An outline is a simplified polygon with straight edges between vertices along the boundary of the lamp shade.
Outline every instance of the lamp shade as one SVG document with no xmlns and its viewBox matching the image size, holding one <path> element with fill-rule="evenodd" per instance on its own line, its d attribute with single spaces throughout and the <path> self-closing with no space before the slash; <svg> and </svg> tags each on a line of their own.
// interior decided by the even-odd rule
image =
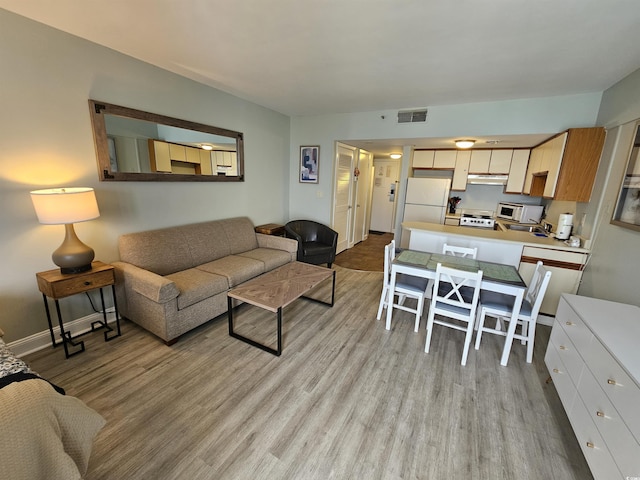
<svg viewBox="0 0 640 480">
<path fill-rule="evenodd" d="M 94 191 L 92 188 L 61 188 L 38 190 L 30 192 L 31 197 L 38 219 L 41 224 L 69 224 L 91 220 L 99 217 L 100 215 Z"/>
</svg>

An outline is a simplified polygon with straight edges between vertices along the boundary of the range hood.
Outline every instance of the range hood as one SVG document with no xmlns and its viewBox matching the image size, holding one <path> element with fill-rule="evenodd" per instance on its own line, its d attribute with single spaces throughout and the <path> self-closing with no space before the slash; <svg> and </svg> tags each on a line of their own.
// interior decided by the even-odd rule
<svg viewBox="0 0 640 480">
<path fill-rule="evenodd" d="M 506 185 L 508 179 L 508 175 L 482 174 L 469 174 L 467 178 L 467 184 L 493 185 Z"/>
</svg>

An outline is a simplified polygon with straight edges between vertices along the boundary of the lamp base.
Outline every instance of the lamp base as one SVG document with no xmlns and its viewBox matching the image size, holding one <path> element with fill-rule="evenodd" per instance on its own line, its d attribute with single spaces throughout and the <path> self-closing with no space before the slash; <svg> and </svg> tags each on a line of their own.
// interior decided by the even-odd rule
<svg viewBox="0 0 640 480">
<path fill-rule="evenodd" d="M 64 274 L 79 273 L 91 270 L 91 264 L 95 255 L 94 250 L 80 241 L 77 237 L 74 230 L 73 224 L 65 224 L 65 238 L 63 242 L 57 250 L 53 252 L 52 259 L 55 264 L 60 267 L 60 271 Z"/>
<path fill-rule="evenodd" d="M 82 273 L 88 271 L 92 269 L 92 264 L 87 264 L 89 265 L 84 265 L 76 267 L 61 267 L 59 271 L 63 274 L 73 274 Z"/>
</svg>

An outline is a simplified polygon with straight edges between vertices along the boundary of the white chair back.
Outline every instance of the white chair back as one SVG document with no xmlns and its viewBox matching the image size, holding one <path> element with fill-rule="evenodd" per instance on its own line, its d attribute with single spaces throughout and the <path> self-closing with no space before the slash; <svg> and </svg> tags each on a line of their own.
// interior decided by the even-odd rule
<svg viewBox="0 0 640 480">
<path fill-rule="evenodd" d="M 391 265 L 395 256 L 395 240 L 391 240 L 389 244 L 385 245 L 384 268 L 384 285 L 385 287 L 389 286 L 390 282 L 391 270 Z"/>
<path fill-rule="evenodd" d="M 423 312 L 425 293 L 427 282 L 426 278 L 411 275 L 401 274 L 396 275 L 396 279 L 394 287 L 394 291 L 391 291 L 391 275 L 392 265 L 396 252 L 394 239 L 385 248 L 383 286 L 381 294 L 377 316 L 378 321 L 384 309 L 388 309 L 387 313 L 386 330 L 390 329 L 391 312 L 394 308 L 415 314 L 415 320 L 414 331 L 418 332 L 420 320 Z M 404 304 L 407 298 L 416 299 L 416 307 L 413 308 Z M 398 297 L 397 304 L 394 298 Z"/>
<path fill-rule="evenodd" d="M 482 270 L 472 272 L 445 267 L 438 263 L 436 270 L 435 281 L 427 323 L 427 336 L 425 346 L 425 352 L 429 351 L 434 323 L 440 325 L 466 332 L 462 354 L 461 365 L 466 365 L 467 358 L 472 336 L 483 273 Z M 451 323 L 441 319 L 445 317 L 455 319 L 459 323 Z M 459 325 L 460 321 L 465 322 L 466 326 Z M 434 318 L 437 313 L 438 319 Z"/>
<path fill-rule="evenodd" d="M 532 362 L 537 319 L 552 273 L 544 267 L 543 262 L 538 261 L 532 278 L 523 298 L 523 306 L 519 313 L 517 321 L 521 328 L 521 333 L 516 333 L 514 328 L 512 337 L 504 327 L 506 322 L 510 321 L 510 317 L 513 312 L 513 300 L 511 296 L 497 295 L 486 296 L 483 294 L 478 315 L 478 331 L 476 335 L 475 350 L 479 349 L 482 336 L 484 332 L 505 336 L 506 345 L 512 345 L 514 338 L 527 345 L 526 360 L 528 364 Z M 486 317 L 492 317 L 496 319 L 495 327 L 489 327 L 485 325 Z M 523 308 L 527 303 L 530 308 Z"/>
<path fill-rule="evenodd" d="M 472 248 L 468 247 L 462 247 L 451 245 L 444 243 L 442 253 L 445 254 L 461 257 L 465 257 L 469 258 L 476 259 L 477 255 L 477 247 Z"/>
<path fill-rule="evenodd" d="M 529 286 L 525 294 L 525 300 L 529 302 L 531 306 L 531 319 L 536 320 L 550 280 L 552 272 L 545 268 L 542 261 L 538 261 Z"/>
</svg>

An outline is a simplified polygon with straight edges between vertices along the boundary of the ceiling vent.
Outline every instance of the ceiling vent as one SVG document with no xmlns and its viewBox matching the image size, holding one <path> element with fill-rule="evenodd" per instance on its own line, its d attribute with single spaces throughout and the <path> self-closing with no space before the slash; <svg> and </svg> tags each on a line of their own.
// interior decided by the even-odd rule
<svg viewBox="0 0 640 480">
<path fill-rule="evenodd" d="M 414 110 L 398 111 L 398 123 L 407 123 L 426 122 L 427 114 L 427 109 L 422 109 L 418 110 Z"/>
</svg>

